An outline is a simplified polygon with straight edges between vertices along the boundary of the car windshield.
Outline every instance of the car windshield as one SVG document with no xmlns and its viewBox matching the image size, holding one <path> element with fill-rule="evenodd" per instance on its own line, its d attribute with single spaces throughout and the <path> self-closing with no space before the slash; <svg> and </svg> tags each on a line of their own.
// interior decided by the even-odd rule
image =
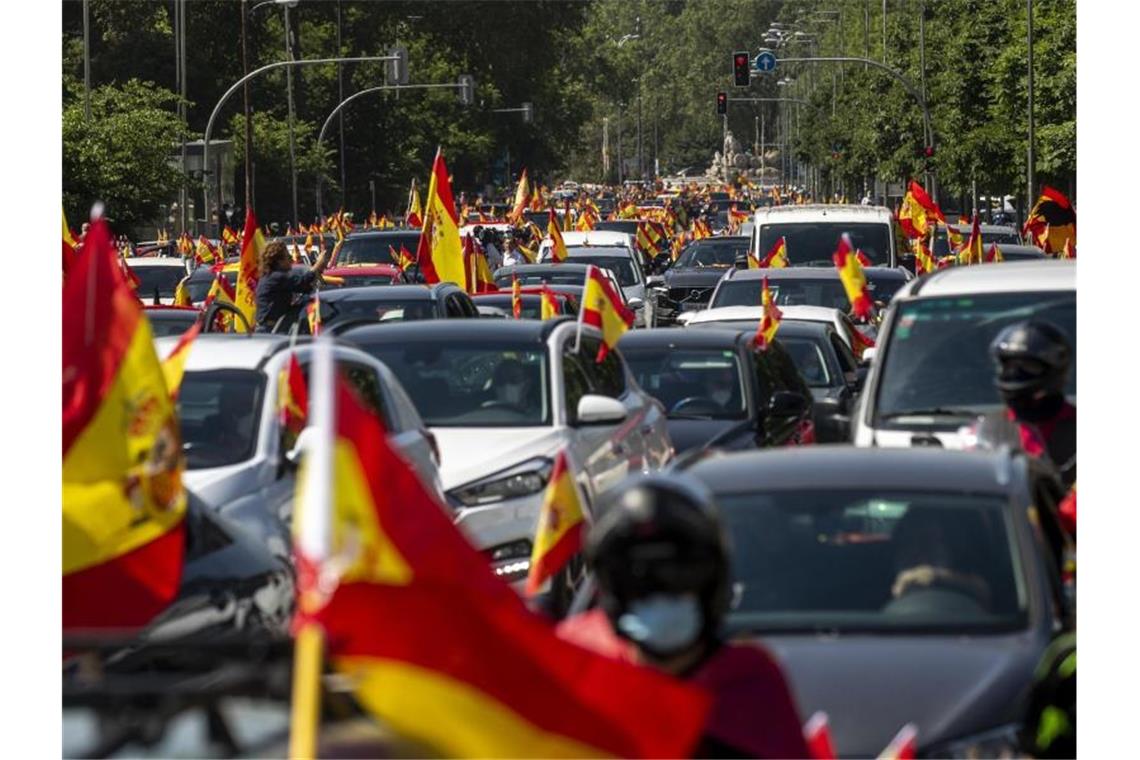
<svg viewBox="0 0 1140 760">
<path fill-rule="evenodd" d="M 173 298 L 177 284 L 186 276 L 186 269 L 180 266 L 161 266 L 131 265 L 131 271 L 140 281 L 137 291 L 139 298 L 144 299 L 152 298 L 156 290 L 161 298 Z"/>
<path fill-rule="evenodd" d="M 999 245 L 1021 245 L 1021 240 L 1016 230 L 1010 229 L 1008 230 L 983 230 L 981 234 L 984 249 L 988 247 L 995 242 Z M 937 256 L 944 256 L 950 254 L 950 249 L 945 228 L 939 225 L 934 241 L 934 246 L 932 253 Z M 969 239 L 971 232 L 971 226 L 955 227 L 964 243 Z"/>
<path fill-rule="evenodd" d="M 418 244 L 419 232 L 393 234 L 347 237 L 342 244 L 336 260 L 336 265 L 341 266 L 353 264 L 394 264 L 389 247 L 399 251 L 401 246 L 414 255 Z"/>
<path fill-rule="evenodd" d="M 738 604 L 728 617 L 729 630 L 757 632 L 806 631 L 841 633 L 911 631 L 938 633 L 1007 630 L 1026 625 L 1025 587 L 1002 500 L 997 496 L 845 489 L 780 491 L 718 495 L 718 504 L 734 549 L 732 567 Z"/>
<path fill-rule="evenodd" d="M 890 229 L 888 223 L 863 223 L 801 222 L 797 223 L 766 223 L 760 228 L 759 243 L 759 253 L 762 258 L 782 236 L 786 239 L 786 253 L 791 266 L 814 264 L 832 266 L 832 255 L 838 246 L 842 233 L 848 233 L 857 249 L 861 250 L 874 265 L 891 266 Z"/>
<path fill-rule="evenodd" d="M 217 467 L 239 463 L 252 457 L 256 446 L 264 386 L 263 374 L 252 370 L 227 370 L 185 372 L 179 388 L 177 403 L 187 470 Z"/>
<path fill-rule="evenodd" d="M 849 299 L 839 278 L 828 273 L 827 277 L 813 278 L 777 278 L 769 281 L 769 288 L 777 305 L 807 305 L 838 309 L 846 313 L 851 308 Z M 723 280 L 716 291 L 709 308 L 728 306 L 756 306 L 760 304 L 762 284 L 762 279 L 734 279 Z M 875 277 L 868 274 L 868 289 L 874 301 L 887 303 L 906 282 L 900 278 Z"/>
<path fill-rule="evenodd" d="M 327 283 L 323 287 L 330 288 L 351 288 L 372 286 L 379 285 L 388 285 L 392 283 L 392 275 L 379 275 L 342 275 L 343 284 Z"/>
<path fill-rule="evenodd" d="M 710 238 L 693 243 L 685 247 L 673 268 L 702 267 L 727 268 L 733 266 L 737 255 L 741 253 L 746 253 L 749 244 L 747 239 L 731 240 L 718 240 Z"/>
<path fill-rule="evenodd" d="M 906 425 L 906 416 L 957 415 L 970 417 L 999 409 L 1002 403 L 995 386 L 995 368 L 988 348 L 1001 330 L 1012 323 L 1032 318 L 1050 321 L 1066 334 L 1073 350 L 1073 367 L 1076 368 L 1076 298 L 1074 292 L 1038 292 L 924 298 L 900 304 L 885 346 L 875 412 L 878 422 Z M 1073 369 L 1066 384 L 1066 394 L 1075 399 L 1077 374 Z"/>
<path fill-rule="evenodd" d="M 215 279 L 214 273 L 210 272 L 206 275 L 201 275 L 196 272 L 187 282 L 187 289 L 191 301 L 197 303 L 205 300 Z"/>
<path fill-rule="evenodd" d="M 428 426 L 459 427 L 519 427 L 549 425 L 551 416 L 547 358 L 544 348 L 531 343 L 521 345 L 516 342 L 481 342 L 445 340 L 429 341 L 417 340 L 413 345 L 361 342 L 362 349 L 385 363 L 397 376 Z"/>
<path fill-rule="evenodd" d="M 777 336 L 779 341 L 791 357 L 797 369 L 803 377 L 809 387 L 831 387 L 832 379 L 824 353 L 820 344 L 808 338 L 786 338 Z"/>
<path fill-rule="evenodd" d="M 746 386 L 735 352 L 716 349 L 662 349 L 622 349 L 622 354 L 640 386 L 664 405 L 670 419 L 698 418 L 739 420 L 747 417 Z"/>
<path fill-rule="evenodd" d="M 369 298 L 321 300 L 321 318 L 323 323 L 342 322 L 353 320 L 394 321 L 408 321 L 434 319 L 437 317 L 433 302 L 425 298 Z"/>
<path fill-rule="evenodd" d="M 626 233 L 632 235 L 636 235 L 639 224 L 637 220 L 616 220 L 614 221 L 601 221 L 596 224 L 595 229 L 599 231 L 614 231 Z"/>
<path fill-rule="evenodd" d="M 527 272 L 510 270 L 496 278 L 496 285 L 500 288 L 510 288 L 512 284 L 512 276 L 516 274 L 521 285 L 538 285 L 543 283 L 554 284 L 584 286 L 585 273 L 583 270 L 567 269 L 562 268 L 558 265 L 551 265 L 550 269 L 534 270 Z"/>
<path fill-rule="evenodd" d="M 521 299 L 520 319 L 541 319 L 541 297 L 536 295 L 522 294 Z M 501 309 L 509 315 L 513 315 L 512 297 L 508 295 L 491 296 L 481 297 L 476 300 L 476 306 L 488 306 Z"/>
<path fill-rule="evenodd" d="M 571 261 L 576 264 L 592 264 L 600 268 L 605 268 L 613 272 L 617 280 L 622 287 L 628 287 L 638 284 L 633 267 L 633 260 L 626 254 L 622 257 L 610 255 L 592 255 L 580 253 L 583 249 L 578 249 L 571 247 L 568 251 Z"/>
<path fill-rule="evenodd" d="M 155 338 L 181 335 L 194 324 L 198 316 L 198 312 L 176 310 L 169 312 L 146 311 L 153 337 Z"/>
</svg>

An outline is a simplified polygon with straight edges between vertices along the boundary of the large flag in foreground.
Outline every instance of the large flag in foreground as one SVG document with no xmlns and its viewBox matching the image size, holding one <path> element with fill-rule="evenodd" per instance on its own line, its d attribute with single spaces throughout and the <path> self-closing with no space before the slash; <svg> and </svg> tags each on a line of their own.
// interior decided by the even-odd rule
<svg viewBox="0 0 1140 760">
<path fill-rule="evenodd" d="M 417 260 L 427 283 L 452 282 L 462 287 L 467 284 L 463 248 L 460 237 L 458 219 L 448 173 L 440 148 L 434 160 L 417 251 Z"/>
<path fill-rule="evenodd" d="M 252 209 L 248 209 L 242 241 L 239 270 L 237 279 L 235 304 L 248 321 L 251 331 L 256 328 L 256 291 L 260 276 L 260 260 L 267 243 Z M 235 326 L 236 332 L 245 332 L 245 326 L 237 319 Z"/>
<path fill-rule="evenodd" d="M 175 597 L 180 582 L 184 547 L 183 522 L 186 501 L 181 482 L 182 460 L 178 422 L 153 343 L 152 331 L 138 301 L 120 272 L 106 222 L 99 218 L 92 225 L 64 287 L 62 323 L 63 573 L 63 629 L 132 628 L 145 625 Z"/>
<path fill-rule="evenodd" d="M 390 447 L 379 419 L 361 405 L 344 381 L 320 383 L 321 376 L 332 377 L 331 356 L 323 357 L 314 349 L 313 445 L 306 452 L 298 487 L 297 539 L 300 597 L 299 636 L 322 631 L 334 666 L 348 676 L 361 703 L 396 734 L 428 746 L 434 754 L 456 757 L 669 757 L 688 756 L 701 733 L 709 700 L 700 691 L 648 669 L 606 658 L 559 639 L 548 623 L 527 610 L 521 598 L 493 573 L 484 557 L 469 544 L 405 462 Z M 308 747 L 298 738 L 294 748 L 303 753 Z M 294 720 L 295 737 L 305 730 Z M 316 667 L 296 670 L 311 676 Z"/>
</svg>

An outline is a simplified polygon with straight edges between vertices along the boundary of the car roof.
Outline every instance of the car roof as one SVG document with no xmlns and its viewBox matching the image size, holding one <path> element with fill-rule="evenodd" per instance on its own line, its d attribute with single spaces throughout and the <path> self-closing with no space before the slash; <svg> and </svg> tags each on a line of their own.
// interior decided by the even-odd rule
<svg viewBox="0 0 1140 760">
<path fill-rule="evenodd" d="M 762 306 L 733 306 L 719 307 L 697 311 L 688 321 L 688 325 L 721 321 L 759 320 L 762 315 Z M 840 314 L 839 309 L 810 305 L 783 305 L 779 307 L 783 320 L 813 321 L 820 322 L 834 322 Z"/>
<path fill-rule="evenodd" d="M 980 224 L 979 226 L 980 230 L 983 234 L 987 233 L 1002 232 L 1017 235 L 1018 231 L 1014 226 L 1010 225 Z M 957 223 L 949 225 L 959 232 L 970 232 L 972 229 L 972 223 L 963 224 Z"/>
<path fill-rule="evenodd" d="M 1047 259 L 1039 261 L 1005 262 L 998 266 L 971 266 L 951 267 L 935 271 L 905 285 L 895 296 L 895 300 L 917 297 L 929 297 L 1011 292 L 1070 291 L 1076 288 L 1076 261 Z"/>
<path fill-rule="evenodd" d="M 848 222 L 855 223 L 881 222 L 892 223 L 892 211 L 884 206 L 866 206 L 851 204 L 805 204 L 762 207 L 753 212 L 756 225 L 789 223 Z"/>
<path fill-rule="evenodd" d="M 551 330 L 563 321 L 559 319 L 541 320 L 508 320 L 448 319 L 444 320 L 428 320 L 379 324 L 372 323 L 350 328 L 340 335 L 347 341 L 367 343 L 383 338 L 384 342 L 411 343 L 418 340 L 442 340 L 455 344 L 482 339 L 513 339 L 521 342 L 532 341 L 536 343 L 545 342 Z"/>
<path fill-rule="evenodd" d="M 1009 453 L 1002 451 L 953 451 L 940 448 L 870 448 L 836 445 L 816 445 L 791 449 L 767 449 L 710 456 L 690 468 L 688 472 L 705 482 L 717 494 L 742 493 L 772 490 L 868 488 L 873 489 L 909 489 L 960 493 L 965 489 L 995 493 L 1008 493 L 1012 479 Z"/>
<path fill-rule="evenodd" d="M 206 371 L 220 369 L 258 369 L 264 359 L 289 343 L 291 336 L 259 333 L 244 336 L 216 333 L 203 333 L 192 342 L 185 366 L 185 371 Z M 155 339 L 155 347 L 158 356 L 167 356 L 182 336 L 168 336 Z"/>
<path fill-rule="evenodd" d="M 575 264 L 567 262 L 560 263 L 550 262 L 541 262 L 543 263 L 523 264 L 501 267 L 494 272 L 492 276 L 496 278 L 516 272 L 521 275 L 548 271 L 557 268 L 563 271 L 580 272 L 584 275 L 589 265 L 585 264 Z"/>
<path fill-rule="evenodd" d="M 400 235 L 404 236 L 411 235 L 419 235 L 421 230 L 413 228 L 408 228 L 404 229 L 368 230 L 353 231 L 348 234 L 345 239 L 386 237 Z"/>
<path fill-rule="evenodd" d="M 736 346 L 741 334 L 733 329 L 715 330 L 662 329 L 632 330 L 622 335 L 617 345 L 621 349 L 658 348 L 664 349 L 675 348 L 715 348 L 730 349 Z"/>
<path fill-rule="evenodd" d="M 184 268 L 185 266 L 182 258 L 168 257 L 129 257 L 124 259 L 128 266 L 133 267 L 139 265 L 147 266 L 174 267 Z"/>
<path fill-rule="evenodd" d="M 838 271 L 833 267 L 788 267 L 784 268 L 764 268 L 730 269 L 728 275 L 728 279 L 739 280 L 760 280 L 767 278 L 772 281 L 785 279 L 828 280 L 839 280 Z M 868 280 L 879 280 L 894 279 L 902 281 L 907 280 L 907 273 L 901 269 L 889 267 L 864 267 L 863 271 Z"/>
<path fill-rule="evenodd" d="M 1006 252 L 1022 254 L 1034 254 L 1043 258 L 1045 254 L 1043 250 L 1035 245 L 1021 244 L 1010 244 L 1003 243 L 997 244 L 1000 251 L 1004 253 Z"/>
<path fill-rule="evenodd" d="M 633 237 L 628 233 L 615 230 L 593 230 L 589 231 L 568 231 L 561 233 L 566 246 L 587 246 L 591 245 L 608 246 L 617 246 L 628 245 Z"/>
<path fill-rule="evenodd" d="M 435 300 L 435 289 L 418 284 L 398 284 L 394 285 L 380 285 L 348 288 L 325 291 L 321 291 L 320 299 L 328 303 L 359 300 L 363 301 L 416 300 L 430 301 Z"/>
</svg>

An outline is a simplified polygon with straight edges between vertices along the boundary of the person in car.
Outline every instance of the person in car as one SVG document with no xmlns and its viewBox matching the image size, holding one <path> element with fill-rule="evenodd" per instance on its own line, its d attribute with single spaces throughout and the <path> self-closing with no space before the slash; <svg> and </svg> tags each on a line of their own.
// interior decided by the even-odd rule
<svg viewBox="0 0 1140 760">
<path fill-rule="evenodd" d="M 733 757 L 800 758 L 809 756 L 802 733 L 800 716 L 780 666 L 762 646 L 724 641 L 720 630 L 730 605 L 729 547 L 713 497 L 705 486 L 688 475 L 671 473 L 642 476 L 611 489 L 599 505 L 599 517 L 586 538 L 585 556 L 598 584 L 599 608 L 566 619 L 556 629 L 561 637 L 602 654 L 660 670 L 708 690 L 713 701 L 705 731 L 694 753 L 697 757 Z"/>
<path fill-rule="evenodd" d="M 969 540 L 952 512 L 927 508 L 907 511 L 891 535 L 897 574 L 891 588 L 891 599 L 886 608 L 892 613 L 923 612 L 927 604 L 937 604 L 941 610 L 954 604 L 967 613 L 987 610 L 992 602 L 991 590 L 985 580 L 964 567 L 968 550 L 963 542 Z M 935 591 L 938 595 L 937 601 L 928 595 L 924 598 L 907 596 L 918 591 Z"/>
<path fill-rule="evenodd" d="M 507 405 L 524 411 L 529 405 L 529 392 L 531 384 L 526 371 L 522 363 L 514 359 L 508 358 L 501 361 L 495 369 L 492 379 L 492 389 L 496 398 L 484 403 L 484 406 L 497 405 Z"/>
<path fill-rule="evenodd" d="M 735 372 L 729 367 L 722 367 L 713 370 L 709 379 L 708 390 L 709 397 L 725 412 L 739 411 L 740 407 L 737 391 L 739 384 Z"/>
<path fill-rule="evenodd" d="M 294 296 L 307 294 L 312 291 L 318 279 L 329 263 L 332 250 L 325 249 L 311 268 L 294 270 L 290 253 L 284 242 L 276 241 L 267 245 L 263 251 L 259 262 L 260 276 L 256 291 L 255 332 L 270 332 L 281 317 L 292 309 Z"/>
</svg>

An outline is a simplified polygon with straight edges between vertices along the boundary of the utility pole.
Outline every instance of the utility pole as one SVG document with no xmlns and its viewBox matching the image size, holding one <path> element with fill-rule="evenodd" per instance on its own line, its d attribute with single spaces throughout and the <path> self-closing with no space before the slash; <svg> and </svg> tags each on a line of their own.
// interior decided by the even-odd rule
<svg viewBox="0 0 1140 760">
<path fill-rule="evenodd" d="M 344 117 L 343 112 L 339 118 L 339 144 L 341 175 L 342 207 L 348 208 L 347 187 L 347 165 L 345 153 L 345 138 Z M 342 13 L 341 0 L 336 1 L 337 49 L 337 56 L 345 54 L 342 48 Z M 337 63 L 338 102 L 342 102 L 344 98 L 343 78 L 343 64 Z M 316 209 L 316 215 L 321 215 L 322 209 Z M 372 207 L 374 211 L 375 203 L 373 199 Z"/>
<path fill-rule="evenodd" d="M 925 58 L 925 27 L 926 5 L 925 0 L 920 5 L 920 15 L 919 34 L 920 44 L 919 48 L 920 56 L 920 85 L 923 103 L 927 101 Z M 937 203 L 938 198 L 934 175 L 927 169 L 924 181 L 929 190 L 931 198 Z M 924 144 L 924 154 L 928 146 Z"/>
<path fill-rule="evenodd" d="M 249 86 L 247 81 L 243 87 L 244 157 L 245 187 L 245 207 L 247 211 L 253 208 L 254 204 L 252 169 L 252 132 L 250 119 Z M 242 0 L 241 11 L 241 48 L 243 77 L 248 74 L 248 53 L 247 34 L 248 0 Z"/>
<path fill-rule="evenodd" d="M 638 100 L 637 141 L 638 173 L 638 177 L 639 181 L 644 180 L 643 147 L 642 130 L 642 75 L 643 68 L 639 67 L 637 82 L 638 90 L 637 96 Z M 640 16 L 637 15 L 635 25 L 635 34 L 638 41 L 638 47 L 640 47 Z"/>
<path fill-rule="evenodd" d="M 292 212 L 291 225 L 295 225 L 298 221 L 298 198 L 297 177 L 295 155 L 294 115 L 293 82 L 292 67 L 286 67 L 287 85 L 287 96 L 290 166 L 292 194 Z M 284 14 L 286 61 L 293 61 L 292 31 L 289 12 L 289 4 L 283 6 Z"/>
<path fill-rule="evenodd" d="M 90 91 L 91 87 L 90 60 L 90 47 L 89 0 L 83 0 L 83 46 L 84 68 L 84 98 L 85 118 L 90 121 L 91 117 Z"/>
<path fill-rule="evenodd" d="M 180 121 L 184 124 L 188 121 L 187 104 L 186 30 L 186 0 L 179 0 L 176 15 L 178 22 L 178 38 L 177 47 L 179 59 L 178 71 L 179 77 L 179 91 L 180 95 L 178 113 Z M 185 220 L 187 201 L 189 197 L 187 183 L 187 158 L 185 133 L 182 134 L 180 155 L 181 159 L 182 179 L 180 210 L 181 231 L 185 229 Z"/>
<path fill-rule="evenodd" d="M 1027 79 L 1028 101 L 1028 144 L 1027 167 L 1027 191 L 1026 208 L 1030 208 L 1035 199 L 1035 175 L 1034 112 L 1033 45 L 1033 0 L 1027 0 Z"/>
<path fill-rule="evenodd" d="M 603 183 L 609 181 L 610 177 L 609 138 L 609 117 L 603 117 L 602 144 L 601 150 L 602 172 Z"/>
<path fill-rule="evenodd" d="M 623 184 L 623 173 L 624 169 L 623 165 L 622 144 L 621 111 L 625 104 L 619 104 L 617 115 L 617 179 L 619 187 Z"/>
<path fill-rule="evenodd" d="M 885 65 L 887 62 L 887 22 L 888 0 L 882 0 L 882 61 Z"/>
</svg>

